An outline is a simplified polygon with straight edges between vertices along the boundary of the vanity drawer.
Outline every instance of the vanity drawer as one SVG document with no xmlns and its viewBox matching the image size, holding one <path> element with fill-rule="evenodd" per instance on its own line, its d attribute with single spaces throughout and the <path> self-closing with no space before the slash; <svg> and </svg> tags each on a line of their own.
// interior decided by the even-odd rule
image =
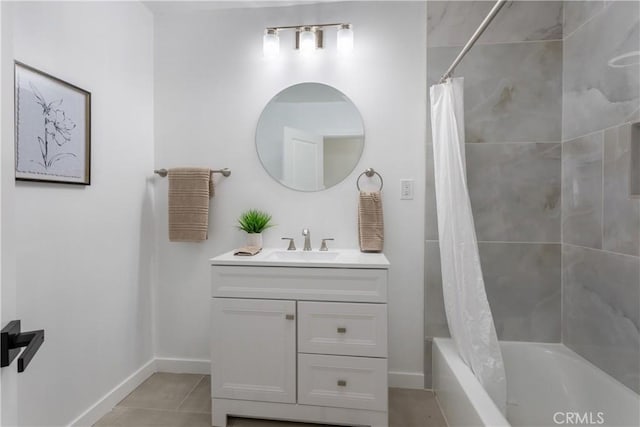
<svg viewBox="0 0 640 427">
<path fill-rule="evenodd" d="M 304 353 L 377 357 L 387 357 L 387 304 L 343 303 L 309 302 L 298 302 L 298 351 Z"/>
<path fill-rule="evenodd" d="M 334 301 L 355 302 L 387 302 L 387 269 L 321 268 L 262 267 L 254 266 L 223 266 L 213 265 L 212 270 L 212 297 L 273 299 Z"/>
<path fill-rule="evenodd" d="M 302 404 L 383 411 L 387 411 L 388 401 L 387 378 L 387 359 L 307 354 L 298 354 L 298 403 Z"/>
</svg>

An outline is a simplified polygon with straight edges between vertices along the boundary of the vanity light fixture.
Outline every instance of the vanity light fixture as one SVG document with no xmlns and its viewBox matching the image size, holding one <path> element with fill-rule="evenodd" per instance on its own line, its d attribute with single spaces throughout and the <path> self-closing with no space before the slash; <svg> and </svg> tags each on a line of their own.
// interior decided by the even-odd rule
<svg viewBox="0 0 640 427">
<path fill-rule="evenodd" d="M 337 37 L 337 46 L 338 52 L 342 55 L 350 53 L 353 49 L 353 32 L 352 25 L 348 23 L 332 23 L 330 24 L 322 24 L 291 26 L 275 27 L 270 27 L 266 28 L 263 38 L 263 52 L 265 57 L 274 57 L 278 55 L 279 51 L 279 41 L 278 32 L 285 30 L 295 30 L 295 49 L 306 54 L 324 47 L 323 29 L 330 27 L 338 28 Z"/>
<path fill-rule="evenodd" d="M 308 54 L 317 48 L 323 48 L 322 37 L 322 30 L 318 30 L 312 27 L 308 26 L 296 31 L 296 49 L 299 49 L 301 53 Z"/>
<path fill-rule="evenodd" d="M 337 33 L 337 45 L 338 53 L 342 55 L 350 54 L 353 50 L 353 32 L 351 24 L 341 24 L 340 28 Z"/>
<path fill-rule="evenodd" d="M 277 57 L 279 53 L 279 46 L 280 48 L 279 39 L 277 29 L 267 28 L 263 37 L 263 53 L 266 58 L 270 58 Z"/>
</svg>

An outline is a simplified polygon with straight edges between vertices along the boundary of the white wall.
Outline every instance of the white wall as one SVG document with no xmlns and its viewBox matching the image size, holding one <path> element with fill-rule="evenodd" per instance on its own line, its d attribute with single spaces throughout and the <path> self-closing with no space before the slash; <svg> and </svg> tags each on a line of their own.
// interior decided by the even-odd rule
<svg viewBox="0 0 640 427">
<path fill-rule="evenodd" d="M 271 212 L 277 225 L 265 233 L 266 246 L 282 246 L 281 236 L 299 236 L 303 227 L 310 227 L 314 247 L 318 246 L 321 237 L 336 237 L 335 247 L 357 247 L 356 210 L 357 205 L 356 176 L 367 167 L 374 167 L 385 177 L 384 202 L 386 239 L 385 252 L 391 262 L 389 306 L 390 334 L 390 371 L 408 373 L 402 384 L 422 387 L 423 355 L 423 288 L 424 158 L 426 103 L 426 11 L 424 2 L 352 2 L 265 9 L 210 11 L 157 17 L 155 24 L 155 101 L 156 167 L 188 165 L 233 169 L 230 178 L 217 177 L 217 191 L 212 206 L 209 240 L 202 244 L 167 242 L 166 179 L 156 178 L 158 222 L 157 356 L 172 358 L 209 359 L 209 314 L 210 280 L 208 259 L 243 244 L 243 235 L 233 228 L 239 213 L 248 208 L 260 208 Z M 263 108 L 274 95 L 289 85 L 309 81 L 330 84 L 346 94 L 362 112 L 366 138 L 363 156 L 357 168 L 343 183 L 325 191 L 314 193 L 295 192 L 278 184 L 263 170 L 254 147 L 255 126 Z M 281 57 L 271 61 L 262 57 L 262 34 L 266 26 L 351 21 L 355 32 L 355 51 L 351 58 L 338 58 L 335 49 L 335 31 L 325 31 L 327 48 L 311 58 L 301 58 L 293 49 L 293 33 L 281 33 Z M 415 201 L 400 201 L 399 179 L 415 179 Z"/>
<path fill-rule="evenodd" d="M 0 147 L 0 292 L 1 326 L 16 318 L 15 247 L 15 217 L 14 213 L 15 197 L 14 174 L 13 121 L 13 67 L 12 54 L 13 46 L 11 33 L 12 23 L 7 13 L 2 13 L 5 4 L 0 4 L 0 32 L 1 36 L 0 53 L 0 119 L 0 136 L 2 143 Z M 17 387 L 18 373 L 13 369 L 2 369 L 0 373 L 1 391 L 1 404 L 0 425 L 5 426 L 17 425 Z"/>
<path fill-rule="evenodd" d="M 15 186 L 17 281 L 17 313 L 25 329 L 46 328 L 46 340 L 18 382 L 18 420 L 20 425 L 66 425 L 153 357 L 151 301 L 151 281 L 154 241 L 152 186 L 147 180 L 153 169 L 153 16 L 141 3 L 97 3 L 93 2 L 43 3 L 14 3 L 7 8 L 13 16 L 13 48 L 16 59 L 90 91 L 92 95 L 92 178 L 90 187 L 18 182 Z M 12 139 L 3 139 L 3 144 L 13 144 Z"/>
</svg>

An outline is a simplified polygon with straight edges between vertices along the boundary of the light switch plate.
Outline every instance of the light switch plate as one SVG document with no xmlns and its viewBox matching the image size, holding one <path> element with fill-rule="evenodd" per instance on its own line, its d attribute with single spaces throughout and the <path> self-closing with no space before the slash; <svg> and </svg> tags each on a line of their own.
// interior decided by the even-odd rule
<svg viewBox="0 0 640 427">
<path fill-rule="evenodd" d="M 404 179 L 400 181 L 401 187 L 401 200 L 412 200 L 414 197 L 414 180 L 408 179 Z"/>
</svg>

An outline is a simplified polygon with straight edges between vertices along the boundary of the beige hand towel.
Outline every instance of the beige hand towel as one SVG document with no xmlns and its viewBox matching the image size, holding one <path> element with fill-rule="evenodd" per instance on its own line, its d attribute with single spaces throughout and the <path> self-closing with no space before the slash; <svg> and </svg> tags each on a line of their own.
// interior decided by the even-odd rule
<svg viewBox="0 0 640 427">
<path fill-rule="evenodd" d="M 261 250 L 262 248 L 255 246 L 245 246 L 235 250 L 234 253 L 235 256 L 252 256 L 258 254 Z"/>
<path fill-rule="evenodd" d="M 168 171 L 169 187 L 168 201 L 169 221 L 169 240 L 173 242 L 200 242 L 206 240 L 208 236 L 209 200 L 214 194 L 213 182 L 210 169 L 202 168 L 173 168 Z"/>
<path fill-rule="evenodd" d="M 384 229 L 382 203 L 380 192 L 360 192 L 359 198 L 358 215 L 359 238 L 360 248 L 362 252 L 382 252 L 384 240 Z"/>
</svg>

